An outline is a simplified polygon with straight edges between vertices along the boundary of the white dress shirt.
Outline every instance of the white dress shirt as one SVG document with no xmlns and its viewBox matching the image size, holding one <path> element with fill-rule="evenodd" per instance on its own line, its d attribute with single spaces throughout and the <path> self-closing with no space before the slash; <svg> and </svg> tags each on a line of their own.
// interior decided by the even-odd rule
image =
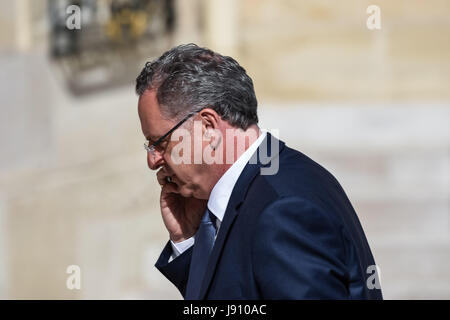
<svg viewBox="0 0 450 320">
<path fill-rule="evenodd" d="M 266 131 L 261 130 L 261 133 L 257 140 L 253 143 L 250 146 L 222 176 L 215 185 L 212 190 L 207 205 L 208 209 L 215 215 L 216 221 L 217 235 L 219 231 L 221 223 L 223 220 L 226 209 L 234 187 L 245 166 L 264 139 L 267 133 Z M 171 240 L 170 241 L 173 252 L 169 260 L 169 262 L 177 257 L 194 244 L 195 240 L 195 234 L 194 236 L 181 242 L 175 243 Z"/>
</svg>

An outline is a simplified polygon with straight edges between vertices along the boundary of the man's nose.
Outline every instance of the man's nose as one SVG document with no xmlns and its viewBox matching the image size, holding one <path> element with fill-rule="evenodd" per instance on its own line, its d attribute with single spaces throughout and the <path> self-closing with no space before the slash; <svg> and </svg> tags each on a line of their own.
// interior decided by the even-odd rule
<svg viewBox="0 0 450 320">
<path fill-rule="evenodd" d="M 164 159 L 157 151 L 154 155 L 150 152 L 147 153 L 147 157 L 148 167 L 152 170 L 156 170 L 164 164 Z"/>
</svg>

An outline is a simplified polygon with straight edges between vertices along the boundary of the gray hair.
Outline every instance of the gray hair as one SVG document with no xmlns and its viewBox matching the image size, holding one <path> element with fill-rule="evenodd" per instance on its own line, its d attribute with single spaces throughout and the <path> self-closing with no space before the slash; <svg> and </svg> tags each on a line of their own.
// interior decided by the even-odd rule
<svg viewBox="0 0 450 320">
<path fill-rule="evenodd" d="M 231 57 L 223 56 L 208 49 L 199 47 L 193 43 L 174 47 L 155 60 L 147 63 L 136 80 L 136 93 L 140 96 L 148 89 L 157 89 L 157 99 L 163 115 L 170 119 L 180 119 L 193 112 L 209 107 L 216 111 L 223 120 L 228 121 L 231 125 L 245 130 L 251 125 L 258 123 L 257 108 L 257 102 L 252 81 L 243 68 Z"/>
</svg>

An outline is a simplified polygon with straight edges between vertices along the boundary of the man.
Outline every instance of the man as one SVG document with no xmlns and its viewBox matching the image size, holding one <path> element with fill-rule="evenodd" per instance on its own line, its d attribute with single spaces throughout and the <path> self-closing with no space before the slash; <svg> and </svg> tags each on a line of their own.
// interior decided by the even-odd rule
<svg viewBox="0 0 450 320">
<path fill-rule="evenodd" d="M 147 141 L 148 167 L 157 171 L 157 179 L 161 187 L 160 206 L 163 220 L 170 239 L 155 265 L 179 290 L 186 299 L 382 299 L 381 290 L 371 282 L 367 270 L 375 265 L 370 249 L 356 214 L 342 188 L 329 172 L 303 154 L 286 146 L 283 142 L 258 128 L 257 104 L 252 81 L 243 68 L 233 59 L 192 44 L 175 47 L 144 67 L 137 79 L 136 91 L 139 96 L 138 109 L 142 129 Z"/>
</svg>

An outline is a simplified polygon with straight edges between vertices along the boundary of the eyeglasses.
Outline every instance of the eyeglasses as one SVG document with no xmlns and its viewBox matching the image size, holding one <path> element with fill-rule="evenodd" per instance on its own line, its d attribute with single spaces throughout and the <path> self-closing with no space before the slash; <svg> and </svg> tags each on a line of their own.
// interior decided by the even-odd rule
<svg viewBox="0 0 450 320">
<path fill-rule="evenodd" d="M 149 141 L 145 142 L 144 145 L 145 150 L 153 156 L 156 156 L 156 147 L 162 143 L 166 138 L 178 128 L 186 121 L 191 117 L 197 113 L 201 111 L 202 110 L 197 110 L 199 111 L 192 112 L 189 114 L 182 120 L 161 137 L 155 142 L 153 144 L 149 145 Z"/>
</svg>

